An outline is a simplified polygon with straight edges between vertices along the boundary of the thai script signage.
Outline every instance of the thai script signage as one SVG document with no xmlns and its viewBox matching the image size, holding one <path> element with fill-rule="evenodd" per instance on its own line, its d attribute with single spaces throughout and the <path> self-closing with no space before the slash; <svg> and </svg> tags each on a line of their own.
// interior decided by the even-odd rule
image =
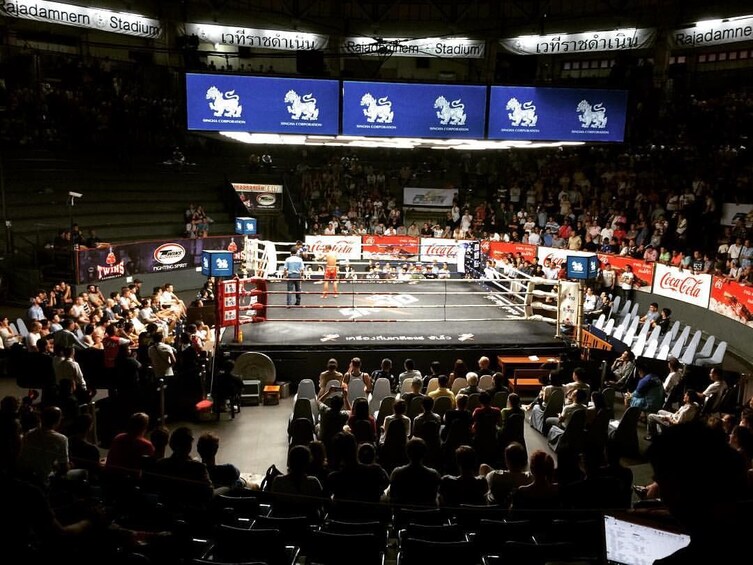
<svg viewBox="0 0 753 565">
<path fill-rule="evenodd" d="M 309 33 L 248 28 L 237 26 L 229 26 L 189 23 L 185 23 L 185 31 L 187 35 L 196 35 L 201 42 L 240 47 L 245 47 L 295 51 L 302 50 L 320 50 L 326 48 L 328 44 L 328 36 Z"/>
<path fill-rule="evenodd" d="M 530 35 L 501 39 L 500 44 L 508 51 L 520 55 L 563 54 L 568 53 L 586 53 L 608 51 L 622 51 L 649 48 L 654 44 L 656 36 L 656 30 L 643 28 L 628 28 L 615 30 L 586 32 L 570 34 Z"/>
</svg>

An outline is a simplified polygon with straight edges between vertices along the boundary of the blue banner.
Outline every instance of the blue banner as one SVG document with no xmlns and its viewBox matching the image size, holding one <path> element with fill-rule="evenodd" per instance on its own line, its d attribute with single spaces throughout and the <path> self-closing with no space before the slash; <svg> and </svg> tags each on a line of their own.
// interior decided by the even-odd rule
<svg viewBox="0 0 753 565">
<path fill-rule="evenodd" d="M 189 130 L 234 131 L 261 133 L 328 135 L 337 135 L 339 127 L 339 81 L 229 75 L 196 74 L 186 73 L 187 118 Z"/>
<path fill-rule="evenodd" d="M 488 139 L 517 140 L 608 142 L 622 142 L 624 138 L 627 98 L 627 91 L 612 90 L 491 86 Z"/>
<path fill-rule="evenodd" d="M 342 130 L 343 135 L 390 137 L 438 138 L 483 138 L 486 112 L 486 86 L 388 83 L 344 81 L 343 86 L 343 107 Z"/>
</svg>

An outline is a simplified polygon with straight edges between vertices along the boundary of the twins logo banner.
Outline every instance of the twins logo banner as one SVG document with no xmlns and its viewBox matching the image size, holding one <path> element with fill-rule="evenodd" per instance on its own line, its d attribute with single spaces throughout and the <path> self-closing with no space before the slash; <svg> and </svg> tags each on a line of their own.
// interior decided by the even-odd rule
<svg viewBox="0 0 753 565">
<path fill-rule="evenodd" d="M 151 241 L 120 244 L 89 249 L 81 249 L 76 252 L 77 273 L 77 283 L 89 283 L 122 277 L 142 274 L 170 272 L 185 269 L 194 269 L 201 266 L 202 253 L 206 250 L 218 251 L 223 250 L 233 252 L 234 261 L 240 261 L 240 251 L 234 236 L 212 236 L 201 239 L 178 239 L 166 241 Z"/>
<path fill-rule="evenodd" d="M 259 133 L 329 135 L 337 135 L 339 127 L 339 82 L 335 80 L 323 80 L 186 73 L 186 100 L 188 129 L 193 130 L 254 132 Z"/>
<path fill-rule="evenodd" d="M 655 275 L 653 289 L 654 294 L 671 298 L 692 304 L 704 308 L 708 308 L 712 284 L 712 276 L 708 274 L 700 274 L 694 275 L 691 271 L 656 263 L 655 268 Z"/>
<path fill-rule="evenodd" d="M 753 328 L 753 287 L 742 285 L 735 281 L 730 281 L 723 277 L 714 276 L 711 291 L 709 307 L 713 312 L 725 316 Z"/>
<path fill-rule="evenodd" d="M 418 259 L 419 253 L 419 238 L 410 236 L 364 236 L 362 240 L 362 247 L 363 259 L 396 260 L 414 260 Z"/>
<path fill-rule="evenodd" d="M 343 135 L 364 136 L 424 138 L 483 138 L 486 112 L 486 87 L 469 85 L 387 83 L 344 81 L 343 86 L 343 104 L 342 131 Z"/>
<path fill-rule="evenodd" d="M 511 86 L 491 86 L 488 139 L 509 140 L 585 141 L 608 142 L 622 142 L 624 138 L 627 98 L 627 91 L 594 89 L 544 88 Z"/>
</svg>

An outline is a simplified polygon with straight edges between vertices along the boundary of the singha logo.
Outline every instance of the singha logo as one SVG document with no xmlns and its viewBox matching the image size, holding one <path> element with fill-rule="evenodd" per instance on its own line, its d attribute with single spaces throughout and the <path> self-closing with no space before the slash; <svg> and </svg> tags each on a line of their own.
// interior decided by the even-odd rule
<svg viewBox="0 0 753 565">
<path fill-rule="evenodd" d="M 318 119 L 319 110 L 316 106 L 317 99 L 313 97 L 311 93 L 300 96 L 293 90 L 289 90 L 284 99 L 285 104 L 290 104 L 287 108 L 293 120 L 298 120 L 313 121 Z"/>
<path fill-rule="evenodd" d="M 240 97 L 236 94 L 234 89 L 223 93 L 217 87 L 213 86 L 207 90 L 206 99 L 211 101 L 208 106 L 214 113 L 214 117 L 240 117 L 242 112 L 243 107 L 240 103 Z"/>
</svg>

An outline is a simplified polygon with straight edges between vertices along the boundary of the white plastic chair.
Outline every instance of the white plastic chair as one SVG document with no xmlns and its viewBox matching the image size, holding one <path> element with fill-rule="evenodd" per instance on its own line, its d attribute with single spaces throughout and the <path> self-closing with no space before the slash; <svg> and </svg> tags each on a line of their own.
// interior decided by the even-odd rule
<svg viewBox="0 0 753 565">
<path fill-rule="evenodd" d="M 487 391 L 494 388 L 494 380 L 492 375 L 483 375 L 480 376 L 478 385 L 479 389 Z"/>
<path fill-rule="evenodd" d="M 409 379 L 404 379 L 401 384 L 400 388 L 400 392 L 401 394 L 405 394 L 411 391 L 411 387 L 413 378 Z"/>
<path fill-rule="evenodd" d="M 612 335 L 612 337 L 618 340 L 622 340 L 623 338 L 623 334 L 625 334 L 627 330 L 627 329 L 624 323 L 619 323 L 621 324 L 617 325 Z"/>
<path fill-rule="evenodd" d="M 691 330 L 690 326 L 686 325 L 683 329 L 676 341 L 674 342 L 670 351 L 670 356 L 679 359 L 681 356 Z"/>
<path fill-rule="evenodd" d="M 615 324 L 615 320 L 614 318 L 610 318 L 603 329 L 604 333 L 609 336 L 611 335 L 614 329 Z"/>
<path fill-rule="evenodd" d="M 610 319 L 614 319 L 615 317 L 619 316 L 619 310 L 621 302 L 621 298 L 619 295 L 614 298 L 610 312 Z"/>
<path fill-rule="evenodd" d="M 318 401 L 316 399 L 316 393 L 314 381 L 306 377 L 299 382 L 296 394 L 294 396 L 294 406 L 298 399 L 303 398 L 308 399 L 311 404 L 313 419 L 317 422 L 319 413 Z"/>
<path fill-rule="evenodd" d="M 700 358 L 695 360 L 695 365 L 700 366 L 717 366 L 722 364 L 726 353 L 727 345 L 727 341 L 720 341 L 716 347 L 714 354 L 710 357 Z"/>
<path fill-rule="evenodd" d="M 351 402 L 358 398 L 367 398 L 365 387 L 363 380 L 359 378 L 351 378 L 348 384 L 348 397 Z"/>
<path fill-rule="evenodd" d="M 603 313 L 599 315 L 599 316 L 594 324 L 594 326 L 598 329 L 603 329 L 605 325 L 606 321 L 606 317 Z"/>
<path fill-rule="evenodd" d="M 372 393 L 369 397 L 369 407 L 372 414 L 379 410 L 380 403 L 384 397 L 391 395 L 391 385 L 389 379 L 383 377 L 379 377 L 374 384 Z"/>
<path fill-rule="evenodd" d="M 633 306 L 630 313 L 631 316 L 634 317 L 638 316 L 639 307 L 640 305 L 636 302 Z"/>
<path fill-rule="evenodd" d="M 625 344 L 631 345 L 634 339 L 639 326 L 640 320 L 638 316 L 633 317 L 629 327 L 625 334 L 623 340 Z"/>
<path fill-rule="evenodd" d="M 678 358 L 681 364 L 686 365 L 692 364 L 695 359 L 696 353 L 700 340 L 702 336 L 702 330 L 697 330 L 694 334 L 689 344 L 683 351 L 681 357 Z"/>
<path fill-rule="evenodd" d="M 22 337 L 26 338 L 29 334 L 29 332 L 25 323 L 23 319 L 19 317 L 16 321 L 18 332 Z"/>
<path fill-rule="evenodd" d="M 645 349 L 642 354 L 644 358 L 654 358 L 657 352 L 659 343 L 658 339 L 656 340 L 649 340 L 647 344 Z"/>
<path fill-rule="evenodd" d="M 680 323 L 677 319 L 672 325 L 668 333 L 671 335 L 671 340 L 674 341 L 677 337 L 678 336 Z"/>
<path fill-rule="evenodd" d="M 432 377 L 427 384 L 427 387 L 426 394 L 428 394 L 439 388 L 438 378 L 436 377 Z"/>
<path fill-rule="evenodd" d="M 667 360 L 669 356 L 670 346 L 669 344 L 664 344 L 660 345 L 658 353 L 657 353 L 655 358 L 659 360 Z"/>
<path fill-rule="evenodd" d="M 703 347 L 700 351 L 696 353 L 695 359 L 706 358 L 711 356 L 714 348 L 715 340 L 716 339 L 714 335 L 710 335 L 706 340 Z"/>
<path fill-rule="evenodd" d="M 651 329 L 650 324 L 644 323 L 640 328 L 640 329 L 635 336 L 632 342 L 634 342 L 638 339 L 645 338 L 646 342 L 648 341 L 648 334 Z M 629 342 L 625 342 L 629 345 L 632 344 Z"/>
<path fill-rule="evenodd" d="M 620 310 L 619 315 L 620 318 L 623 319 L 630 313 L 630 308 L 632 304 L 632 300 L 627 300 L 623 306 Z"/>
<path fill-rule="evenodd" d="M 634 354 L 636 358 L 641 357 L 647 341 L 647 337 L 644 335 L 639 335 L 635 343 L 632 347 L 631 350 Z"/>
<path fill-rule="evenodd" d="M 293 402 L 299 398 L 315 399 L 316 395 L 315 386 L 313 380 L 307 378 L 301 380 L 298 385 L 297 391 Z"/>
<path fill-rule="evenodd" d="M 468 384 L 467 379 L 463 377 L 459 377 L 454 379 L 451 389 L 454 394 L 457 394 L 459 390 L 469 385 Z"/>
</svg>

